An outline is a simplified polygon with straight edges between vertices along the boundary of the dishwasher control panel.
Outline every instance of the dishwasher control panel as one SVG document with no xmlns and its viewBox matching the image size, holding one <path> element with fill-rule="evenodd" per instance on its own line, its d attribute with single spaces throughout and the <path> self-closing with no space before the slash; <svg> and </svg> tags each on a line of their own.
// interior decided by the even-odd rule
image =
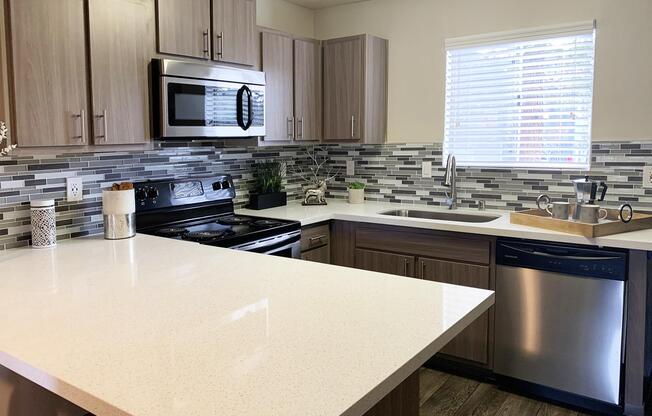
<svg viewBox="0 0 652 416">
<path fill-rule="evenodd" d="M 556 272 L 573 275 L 618 280 L 626 280 L 627 272 L 627 252 L 622 250 L 591 248 L 570 245 L 554 244 L 541 242 L 514 240 L 498 240 L 496 259 L 497 264 Z"/>
</svg>

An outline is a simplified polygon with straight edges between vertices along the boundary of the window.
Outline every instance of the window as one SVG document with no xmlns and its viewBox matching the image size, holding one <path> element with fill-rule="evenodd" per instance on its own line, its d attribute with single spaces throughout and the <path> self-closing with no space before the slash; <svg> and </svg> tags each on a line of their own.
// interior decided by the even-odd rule
<svg viewBox="0 0 652 416">
<path fill-rule="evenodd" d="M 444 164 L 449 153 L 455 154 L 459 166 L 589 169 L 591 157 L 591 128 L 595 38 L 594 22 L 549 28 L 452 39 L 446 41 L 446 80 Z"/>
</svg>

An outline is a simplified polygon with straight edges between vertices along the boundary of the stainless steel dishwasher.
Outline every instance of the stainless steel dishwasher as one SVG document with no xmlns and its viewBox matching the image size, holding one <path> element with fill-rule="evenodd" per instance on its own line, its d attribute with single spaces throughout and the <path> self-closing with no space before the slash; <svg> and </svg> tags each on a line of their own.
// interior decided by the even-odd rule
<svg viewBox="0 0 652 416">
<path fill-rule="evenodd" d="M 504 240 L 497 243 L 497 259 L 495 317 L 495 373 L 501 375 L 606 403 L 618 405 L 621 401 L 621 366 L 623 362 L 623 351 L 627 255 L 626 251 L 608 250 L 553 244 L 526 242 L 518 240 Z"/>
</svg>

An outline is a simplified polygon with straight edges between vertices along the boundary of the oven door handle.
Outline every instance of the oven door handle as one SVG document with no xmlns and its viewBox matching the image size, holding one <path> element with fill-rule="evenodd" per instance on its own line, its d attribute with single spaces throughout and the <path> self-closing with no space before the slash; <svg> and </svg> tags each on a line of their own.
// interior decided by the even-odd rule
<svg viewBox="0 0 652 416">
<path fill-rule="evenodd" d="M 244 130 L 248 130 L 251 126 L 253 122 L 252 105 L 252 93 L 247 85 L 243 85 L 238 91 L 237 96 L 237 121 L 239 126 Z M 244 118 L 243 97 L 245 93 L 247 96 L 247 121 L 245 122 Z"/>
</svg>

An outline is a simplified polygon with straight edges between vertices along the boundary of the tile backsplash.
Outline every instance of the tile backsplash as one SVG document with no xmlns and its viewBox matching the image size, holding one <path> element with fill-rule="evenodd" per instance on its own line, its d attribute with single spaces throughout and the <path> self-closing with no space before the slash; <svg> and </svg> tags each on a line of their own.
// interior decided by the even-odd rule
<svg viewBox="0 0 652 416">
<path fill-rule="evenodd" d="M 237 193 L 236 206 L 241 207 L 246 203 L 253 180 L 253 165 L 260 160 L 280 160 L 288 166 L 286 189 L 290 199 L 301 199 L 303 180 L 294 173 L 294 166 L 308 164 L 304 146 L 220 148 L 206 142 L 158 143 L 153 150 L 86 153 L 68 153 L 55 156 L 13 156 L 0 158 L 0 250 L 29 244 L 30 235 L 29 200 L 51 198 L 56 200 L 58 239 L 64 239 L 102 232 L 101 189 L 120 181 L 138 181 L 161 178 L 197 176 L 225 173 L 233 174 Z M 593 146 L 592 168 L 589 172 L 557 170 L 458 169 L 458 195 L 461 206 L 475 206 L 478 200 L 486 200 L 488 208 L 507 209 L 531 208 L 539 194 L 546 193 L 555 199 L 569 199 L 573 197 L 571 179 L 588 174 L 597 179 L 606 181 L 610 187 L 605 205 L 616 206 L 629 201 L 635 209 L 652 210 L 652 189 L 641 188 L 643 165 L 652 164 L 652 140 L 636 142 L 596 142 Z M 329 197 L 347 198 L 346 183 L 357 180 L 367 183 L 367 200 L 416 204 L 439 205 L 443 202 L 445 188 L 441 186 L 443 175 L 441 144 L 323 145 L 333 164 L 342 173 L 329 187 Z M 68 204 L 65 199 L 65 179 L 71 176 L 82 176 L 84 188 L 84 201 Z M 421 161 L 431 161 L 433 166 L 432 178 L 421 178 Z M 345 161 L 351 159 L 356 162 L 356 176 L 345 177 Z"/>
</svg>

